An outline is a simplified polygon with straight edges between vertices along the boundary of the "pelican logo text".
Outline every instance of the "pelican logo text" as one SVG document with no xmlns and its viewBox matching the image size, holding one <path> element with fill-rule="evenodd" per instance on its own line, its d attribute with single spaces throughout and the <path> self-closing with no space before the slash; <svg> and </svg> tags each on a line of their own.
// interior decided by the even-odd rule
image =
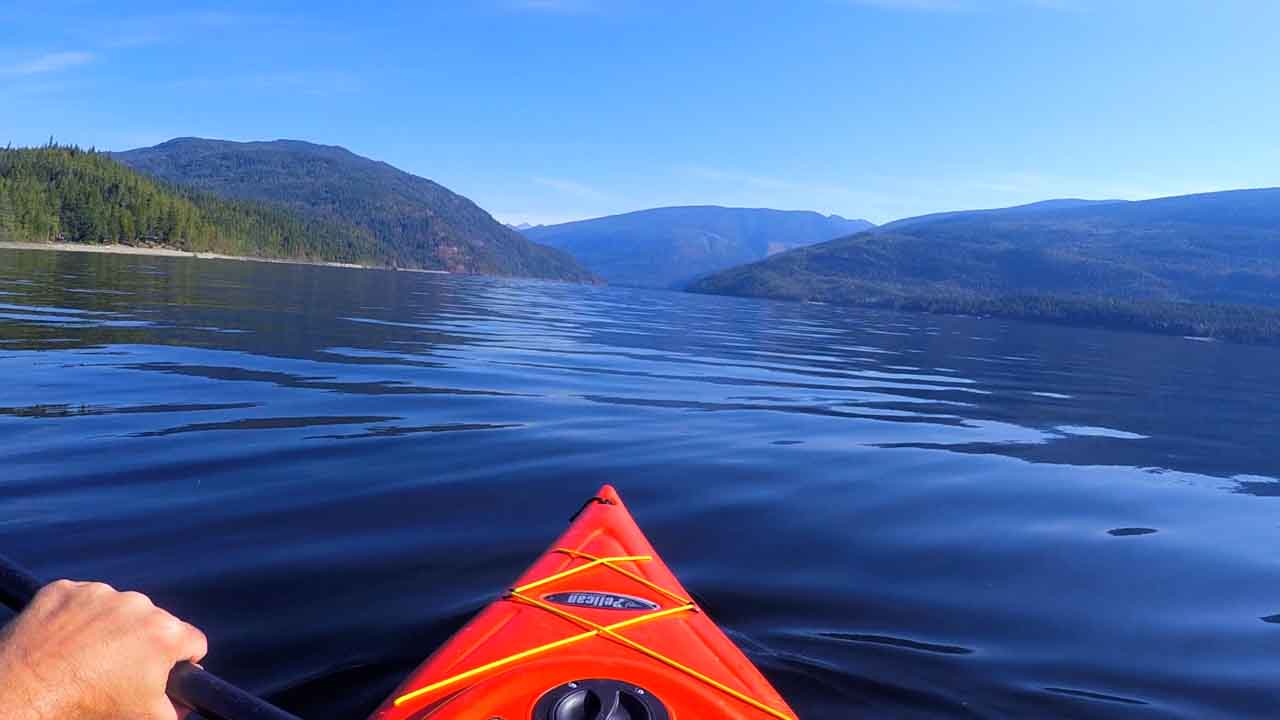
<svg viewBox="0 0 1280 720">
<path fill-rule="evenodd" d="M 551 594 L 543 597 L 547 601 L 562 605 L 609 610 L 638 611 L 659 609 L 659 605 L 644 599 L 620 594 L 589 591 L 575 591 Z"/>
</svg>

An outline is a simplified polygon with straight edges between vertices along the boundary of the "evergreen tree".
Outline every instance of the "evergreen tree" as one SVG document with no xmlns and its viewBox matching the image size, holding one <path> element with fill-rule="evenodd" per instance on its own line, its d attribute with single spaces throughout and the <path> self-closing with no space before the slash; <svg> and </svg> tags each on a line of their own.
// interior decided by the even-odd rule
<svg viewBox="0 0 1280 720">
<path fill-rule="evenodd" d="M 13 237 L 16 226 L 16 218 L 14 213 L 13 204 L 9 194 L 9 184 L 7 180 L 0 178 L 0 239 L 8 239 Z"/>
<path fill-rule="evenodd" d="M 41 148 L 0 150 L 0 236 L 29 241 L 61 240 L 85 243 L 157 244 L 187 250 L 273 257 L 376 263 L 382 260 L 369 231 L 328 221 L 302 219 L 287 209 L 250 202 L 225 200 L 191 190 L 163 185 L 123 166 L 106 154 L 51 143 Z"/>
</svg>

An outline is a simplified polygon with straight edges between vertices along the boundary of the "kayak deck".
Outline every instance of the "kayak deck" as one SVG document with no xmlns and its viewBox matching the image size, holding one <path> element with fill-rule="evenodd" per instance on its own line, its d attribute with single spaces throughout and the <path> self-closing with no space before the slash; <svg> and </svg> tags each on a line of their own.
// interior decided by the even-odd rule
<svg viewBox="0 0 1280 720">
<path fill-rule="evenodd" d="M 696 604 L 648 542 L 612 487 L 606 486 L 581 511 L 564 535 L 527 570 L 505 596 L 491 604 L 421 665 L 373 716 L 373 720 L 444 720 L 451 718 L 518 720 L 558 720 L 562 718 L 670 720 L 717 717 L 732 720 L 794 720 L 795 715 L 755 667 Z"/>
</svg>

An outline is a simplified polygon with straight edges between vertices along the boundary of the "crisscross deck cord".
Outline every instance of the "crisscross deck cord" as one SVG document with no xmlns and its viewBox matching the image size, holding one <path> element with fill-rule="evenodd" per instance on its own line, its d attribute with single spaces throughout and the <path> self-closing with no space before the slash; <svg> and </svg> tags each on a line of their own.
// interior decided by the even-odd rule
<svg viewBox="0 0 1280 720">
<path fill-rule="evenodd" d="M 397 707 L 444 688 L 525 659 L 595 637 L 603 637 L 635 650 L 780 720 L 794 720 L 794 716 L 776 709 L 658 652 L 619 634 L 619 630 L 682 613 L 699 611 L 692 601 L 616 564 L 623 562 L 650 562 L 653 556 L 633 556 L 599 557 L 567 548 L 555 548 L 553 552 L 563 553 L 575 559 L 587 560 L 586 563 L 512 589 L 506 597 L 544 610 L 585 628 L 584 632 L 526 650 L 443 679 L 395 698 L 393 705 Z M 677 603 L 675 607 L 659 610 L 609 625 L 601 625 L 525 594 L 531 590 L 583 572 L 601 566 L 623 575 Z"/>
</svg>

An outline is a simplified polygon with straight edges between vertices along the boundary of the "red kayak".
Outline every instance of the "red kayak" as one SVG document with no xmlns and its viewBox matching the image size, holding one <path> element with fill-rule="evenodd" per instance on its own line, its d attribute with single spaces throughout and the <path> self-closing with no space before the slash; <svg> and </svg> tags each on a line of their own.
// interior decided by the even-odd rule
<svg viewBox="0 0 1280 720">
<path fill-rule="evenodd" d="M 518 580 L 508 594 L 488 606 L 421 665 L 373 716 L 371 720 L 795 720 L 796 715 L 759 671 L 694 602 L 649 543 L 613 488 L 606 485 L 582 510 L 565 533 Z"/>
</svg>

